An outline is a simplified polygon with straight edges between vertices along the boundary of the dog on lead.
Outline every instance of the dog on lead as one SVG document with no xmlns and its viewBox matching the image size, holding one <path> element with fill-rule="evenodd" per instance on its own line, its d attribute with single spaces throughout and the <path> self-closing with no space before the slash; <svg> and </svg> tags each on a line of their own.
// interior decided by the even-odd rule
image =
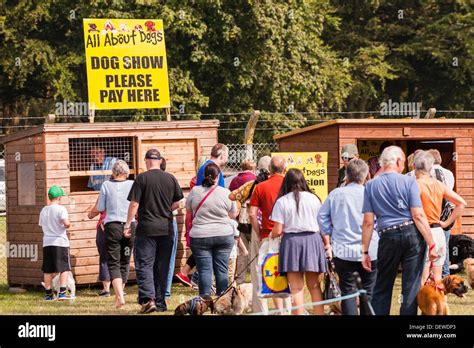
<svg viewBox="0 0 474 348">
<path fill-rule="evenodd" d="M 212 298 L 207 298 L 205 299 L 198 296 L 191 299 L 181 304 L 176 307 L 174 315 L 179 316 L 190 315 L 194 316 L 198 316 L 202 315 L 209 310 L 213 311 L 213 306 L 214 304 Z"/>
<path fill-rule="evenodd" d="M 75 279 L 71 271 L 69 271 L 68 274 L 66 285 L 67 290 L 69 291 L 72 297 L 75 297 L 76 291 Z M 58 293 L 60 289 L 60 274 L 58 273 L 53 277 L 52 282 L 52 290 L 56 293 Z M 40 282 L 44 288 L 45 286 L 44 282 Z"/>
<path fill-rule="evenodd" d="M 465 271 L 467 275 L 467 281 L 471 288 L 472 289 L 474 289 L 474 258 L 466 258 L 463 263 Z"/>
<path fill-rule="evenodd" d="M 181 316 L 184 315 L 203 315 L 210 310 L 212 314 L 230 315 L 231 314 L 241 314 L 247 311 L 251 306 L 252 292 L 253 288 L 252 284 L 243 284 L 238 286 L 232 286 L 226 293 L 219 297 L 214 301 L 210 298 L 204 299 L 200 297 L 195 297 L 179 305 L 175 310 L 175 315 Z"/>
<path fill-rule="evenodd" d="M 459 297 L 464 297 L 468 289 L 464 283 L 464 279 L 456 275 L 451 275 L 435 283 L 433 282 L 425 284 L 420 290 L 417 295 L 417 303 L 423 315 L 449 315 L 449 309 L 447 299 L 447 294 L 452 293 Z"/>
</svg>

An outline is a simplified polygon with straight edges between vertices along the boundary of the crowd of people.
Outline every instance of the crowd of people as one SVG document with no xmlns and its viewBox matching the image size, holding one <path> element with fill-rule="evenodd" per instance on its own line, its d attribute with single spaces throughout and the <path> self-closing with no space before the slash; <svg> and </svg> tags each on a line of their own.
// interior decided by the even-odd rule
<svg viewBox="0 0 474 348">
<path fill-rule="evenodd" d="M 186 207 L 186 242 L 192 253 L 175 277 L 182 283 L 196 288 L 201 298 L 207 299 L 223 293 L 231 283 L 244 284 L 248 271 L 253 285 L 252 310 L 259 313 L 268 313 L 267 299 L 259 296 L 258 264 L 256 260 L 262 241 L 268 238 L 280 239 L 278 272 L 287 277 L 291 296 L 286 298 L 273 297 L 273 305 L 283 314 L 304 315 L 304 291 L 305 285 L 314 303 L 322 300 L 321 275 L 328 271 L 328 260 L 333 260 L 343 296 L 357 291 L 354 272 L 358 272 L 376 315 L 390 314 L 393 287 L 400 265 L 402 272 L 402 288 L 401 315 L 417 315 L 416 294 L 429 277 L 436 281 L 449 274 L 448 244 L 451 227 L 467 204 L 454 190 L 454 177 L 448 169 L 441 167 L 441 156 L 438 150 L 418 150 L 408 157 L 408 173 L 404 174 L 406 158 L 401 147 L 383 143 L 380 155 L 370 159 L 368 163 L 359 158 L 357 147 L 351 143 L 342 147 L 341 158 L 343 165 L 338 173 L 338 184 L 323 203 L 311 190 L 301 170 L 288 167 L 282 156 L 264 156 L 257 163 L 249 159 L 243 160 L 241 172 L 234 177 L 226 189 L 222 170 L 228 159 L 228 148 L 218 143 L 212 148 L 209 159 L 201 158 L 197 168 L 197 174 L 190 182 L 190 192 L 186 199 L 176 178 L 166 171 L 166 161 L 157 149 L 148 150 L 145 156 L 146 171 L 129 180 L 130 169 L 125 161 L 105 156 L 103 149 L 95 148 L 91 151 L 94 169 L 111 170 L 113 175 L 90 177 L 89 188 L 99 191 L 97 203 L 88 213 L 90 219 L 100 216 L 97 228 L 97 245 L 100 256 L 99 280 L 104 283 L 100 296 L 110 296 L 110 283 L 115 291 L 115 307 L 121 308 L 125 305 L 124 288 L 127 281 L 132 253 L 134 257 L 141 313 L 166 312 L 171 292 L 178 240 L 177 210 Z M 51 285 L 52 273 L 60 273 L 60 288 L 58 299 L 70 299 L 66 289 L 66 272 L 70 271 L 69 246 L 66 231 L 70 224 L 67 211 L 60 203 L 64 191 L 56 186 L 49 189 L 50 204 L 42 210 L 39 220 L 44 232 L 43 270 L 45 274 L 46 301 L 54 299 Z M 361 306 L 360 313 L 355 297 L 341 302 L 344 315 L 370 314 Z M 314 305 L 313 314 L 325 314 L 322 305 Z"/>
</svg>

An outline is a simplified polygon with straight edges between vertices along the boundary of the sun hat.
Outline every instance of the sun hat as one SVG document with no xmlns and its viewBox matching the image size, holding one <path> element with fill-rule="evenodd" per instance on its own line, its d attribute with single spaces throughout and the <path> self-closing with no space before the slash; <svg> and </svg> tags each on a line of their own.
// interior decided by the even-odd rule
<svg viewBox="0 0 474 348">
<path fill-rule="evenodd" d="M 356 145 L 354 144 L 346 144 L 345 146 L 344 144 L 341 150 L 341 157 L 353 158 L 354 157 L 358 155 L 358 150 Z"/>
</svg>

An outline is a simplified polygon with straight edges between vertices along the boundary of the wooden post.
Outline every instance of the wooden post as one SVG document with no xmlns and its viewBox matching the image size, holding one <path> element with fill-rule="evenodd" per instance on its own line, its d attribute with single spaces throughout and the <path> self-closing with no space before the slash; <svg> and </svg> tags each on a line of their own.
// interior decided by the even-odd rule
<svg viewBox="0 0 474 348">
<path fill-rule="evenodd" d="M 256 110 L 254 110 L 254 111 L 250 117 L 250 118 L 246 127 L 244 135 L 244 144 L 252 144 L 256 126 L 260 115 L 260 111 Z"/>
<path fill-rule="evenodd" d="M 89 123 L 94 123 L 95 115 L 95 109 L 90 109 L 89 112 Z"/>
<path fill-rule="evenodd" d="M 168 107 L 169 108 L 165 108 L 166 121 L 171 121 L 171 109 Z"/>
<path fill-rule="evenodd" d="M 56 115 L 54 114 L 48 114 L 45 119 L 46 123 L 51 124 L 55 123 L 55 121 Z"/>
<path fill-rule="evenodd" d="M 244 135 L 244 143 L 246 146 L 246 153 L 245 158 L 252 159 L 253 159 L 253 140 L 257 123 L 260 115 L 260 111 L 256 110 L 254 110 L 247 124 Z"/>
<path fill-rule="evenodd" d="M 437 108 L 429 108 L 427 111 L 426 116 L 425 114 L 425 119 L 430 119 L 434 118 L 437 110 L 435 109 Z"/>
</svg>

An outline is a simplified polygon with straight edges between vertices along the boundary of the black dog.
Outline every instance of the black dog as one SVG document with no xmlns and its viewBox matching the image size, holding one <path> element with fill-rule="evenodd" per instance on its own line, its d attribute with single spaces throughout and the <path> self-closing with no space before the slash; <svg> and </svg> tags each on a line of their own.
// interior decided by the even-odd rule
<svg viewBox="0 0 474 348">
<path fill-rule="evenodd" d="M 455 274 L 462 271 L 464 269 L 463 262 L 466 258 L 474 258 L 474 242 L 470 236 L 464 235 L 451 235 L 449 242 L 449 257 L 451 265 L 450 268 L 450 273 Z"/>
</svg>

